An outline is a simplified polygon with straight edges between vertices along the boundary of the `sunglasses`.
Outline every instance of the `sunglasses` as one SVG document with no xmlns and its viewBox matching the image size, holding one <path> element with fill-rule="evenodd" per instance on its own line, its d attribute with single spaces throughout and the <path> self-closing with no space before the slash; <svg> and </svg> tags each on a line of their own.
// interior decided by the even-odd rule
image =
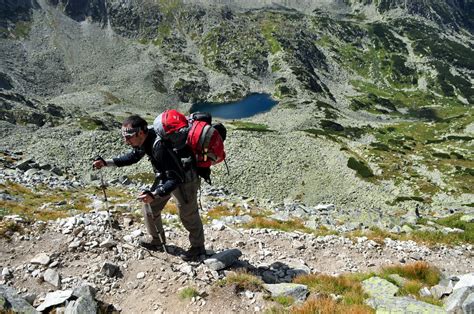
<svg viewBox="0 0 474 314">
<path fill-rule="evenodd" d="M 140 130 L 140 128 L 122 128 L 121 132 L 123 137 L 128 140 L 136 136 Z"/>
<path fill-rule="evenodd" d="M 128 135 L 123 135 L 123 137 L 127 140 L 128 140 L 136 136 L 137 135 L 135 132 L 134 134 Z"/>
</svg>

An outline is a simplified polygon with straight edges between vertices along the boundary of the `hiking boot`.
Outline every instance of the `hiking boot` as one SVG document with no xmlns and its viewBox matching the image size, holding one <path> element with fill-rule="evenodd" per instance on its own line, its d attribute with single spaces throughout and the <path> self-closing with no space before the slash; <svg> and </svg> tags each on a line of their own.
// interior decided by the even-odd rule
<svg viewBox="0 0 474 314">
<path fill-rule="evenodd" d="M 156 238 L 152 238 L 151 236 L 145 236 L 139 239 L 139 245 L 147 249 L 157 251 L 163 251 L 163 245 L 164 245 L 160 240 Z"/>
<path fill-rule="evenodd" d="M 201 246 L 197 247 L 192 247 L 188 250 L 182 254 L 180 256 L 182 260 L 187 261 L 198 261 L 201 256 L 206 254 L 206 251 L 204 246 Z"/>
</svg>

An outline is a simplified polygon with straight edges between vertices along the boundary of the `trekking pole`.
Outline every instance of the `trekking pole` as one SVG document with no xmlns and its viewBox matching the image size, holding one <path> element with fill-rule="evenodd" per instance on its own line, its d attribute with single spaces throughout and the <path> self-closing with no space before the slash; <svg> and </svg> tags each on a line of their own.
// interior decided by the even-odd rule
<svg viewBox="0 0 474 314">
<path fill-rule="evenodd" d="M 111 221 L 112 217 L 109 208 L 108 204 L 108 200 L 106 190 L 106 186 L 104 182 L 103 175 L 103 174 L 100 167 L 99 172 L 100 180 L 101 182 L 100 187 L 103 192 L 104 200 L 105 205 L 108 216 L 109 228 L 112 229 L 112 223 Z M 98 156 L 93 160 L 98 161 L 96 160 L 101 160 L 105 163 L 104 159 L 100 156 Z"/>
<path fill-rule="evenodd" d="M 162 245 L 163 249 L 166 254 L 168 253 L 162 236 L 157 227 L 155 223 L 151 207 L 152 206 L 148 203 L 144 203 L 145 211 L 154 227 L 157 234 Z"/>
</svg>

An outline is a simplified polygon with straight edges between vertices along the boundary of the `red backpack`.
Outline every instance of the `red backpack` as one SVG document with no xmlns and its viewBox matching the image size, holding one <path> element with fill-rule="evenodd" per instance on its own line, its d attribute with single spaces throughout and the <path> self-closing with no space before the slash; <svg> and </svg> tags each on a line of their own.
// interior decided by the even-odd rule
<svg viewBox="0 0 474 314">
<path fill-rule="evenodd" d="M 195 113 L 187 117 L 175 110 L 166 110 L 155 119 L 153 126 L 158 136 L 163 139 L 171 143 L 173 149 L 181 149 L 186 145 L 191 149 L 194 154 L 198 170 L 198 174 L 202 177 L 209 183 L 211 183 L 210 176 L 210 167 L 225 160 L 224 141 L 226 137 L 226 129 L 222 123 L 212 125 L 212 116 L 207 113 Z"/>
</svg>

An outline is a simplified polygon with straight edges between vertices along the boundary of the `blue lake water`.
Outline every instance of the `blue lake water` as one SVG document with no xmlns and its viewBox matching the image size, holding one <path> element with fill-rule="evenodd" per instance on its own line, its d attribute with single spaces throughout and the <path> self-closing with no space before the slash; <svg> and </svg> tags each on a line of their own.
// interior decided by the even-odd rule
<svg viewBox="0 0 474 314">
<path fill-rule="evenodd" d="M 212 116 L 228 119 L 238 119 L 250 117 L 256 114 L 268 111 L 279 102 L 272 100 L 269 94 L 255 93 L 256 94 L 251 94 L 245 98 L 239 101 L 226 103 L 197 103 L 192 105 L 190 112 L 208 112 L 212 114 Z"/>
</svg>

